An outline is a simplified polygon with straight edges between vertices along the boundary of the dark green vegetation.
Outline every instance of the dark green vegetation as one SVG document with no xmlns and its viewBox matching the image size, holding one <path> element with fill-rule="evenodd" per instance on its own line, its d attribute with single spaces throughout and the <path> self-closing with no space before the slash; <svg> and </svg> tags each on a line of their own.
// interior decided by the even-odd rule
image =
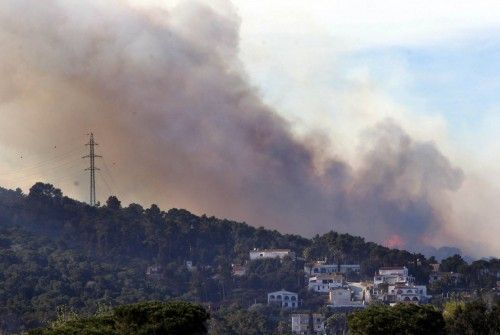
<svg viewBox="0 0 500 335">
<path fill-rule="evenodd" d="M 96 208 L 63 196 L 62 192 L 51 185 L 37 183 L 26 196 L 20 191 L 0 190 L 0 332 L 11 333 L 43 326 L 57 318 L 57 309 L 63 307 L 83 315 L 94 315 L 101 305 L 116 306 L 150 300 L 166 301 L 173 298 L 203 303 L 212 306 L 212 334 L 237 334 L 246 329 L 246 334 L 262 334 L 280 330 L 287 331 L 284 321 L 289 321 L 287 314 L 264 306 L 248 308 L 255 303 L 265 303 L 267 292 L 283 288 L 300 294 L 304 308 L 316 310 L 323 304 L 323 300 L 305 290 L 303 269 L 304 261 L 326 258 L 330 261 L 361 263 L 361 273 L 357 279 L 369 279 L 380 266 L 407 266 L 419 283 L 426 283 L 431 269 L 430 262 L 423 255 L 383 247 L 358 237 L 332 232 L 310 239 L 250 226 L 246 224 L 204 216 L 196 216 L 184 210 L 172 209 L 166 212 L 153 205 L 146 209 L 135 203 L 123 208 L 118 199 L 112 196 L 103 206 Z M 479 261 L 468 265 L 456 260 L 449 260 L 449 266 L 464 274 L 460 282 L 434 288 L 437 293 L 459 288 L 478 289 L 491 289 L 499 264 L 499 260 Z M 296 261 L 263 260 L 249 263 L 247 275 L 240 277 L 231 276 L 231 264 L 242 264 L 248 260 L 248 251 L 254 248 L 291 248 L 300 258 Z M 192 261 L 195 268 L 189 269 L 185 261 Z"/>
<path fill-rule="evenodd" d="M 350 335 L 373 335 L 377 334 L 396 335 L 402 334 L 413 335 L 439 334 L 460 335 L 495 335 L 500 334 L 500 300 L 489 304 L 482 300 L 478 299 L 469 302 L 457 301 L 449 302 L 444 309 L 444 313 L 433 306 L 429 305 L 420 306 L 399 304 L 393 307 L 382 305 L 372 306 L 361 312 L 348 315 Z"/>
<path fill-rule="evenodd" d="M 207 323 L 209 316 L 203 307 L 185 302 L 171 302 L 167 303 L 157 302 L 146 302 L 137 304 L 120 306 L 110 311 L 99 314 L 91 317 L 83 318 L 75 317 L 55 322 L 50 326 L 44 329 L 30 331 L 27 335 L 87 335 L 91 334 L 108 335 L 201 335 L 207 333 Z"/>
<path fill-rule="evenodd" d="M 436 335 L 445 334 L 445 321 L 440 311 L 429 305 L 420 306 L 411 304 L 399 304 L 393 307 L 385 305 L 380 305 L 371 306 L 363 311 L 349 315 L 348 319 L 351 335 L 358 335 L 381 334 L 392 335 L 404 334 L 419 335 L 431 334 Z"/>
<path fill-rule="evenodd" d="M 447 304 L 443 312 L 430 305 L 421 306 L 409 304 L 399 304 L 394 307 L 383 305 L 370 306 L 366 310 L 349 315 L 348 320 L 351 335 L 367 335 L 376 334 L 397 335 L 401 334 L 414 335 L 438 334 L 461 335 L 495 335 L 500 334 L 500 300 L 490 303 L 478 299 L 467 302 L 452 301 Z"/>
<path fill-rule="evenodd" d="M 488 303 L 482 300 L 476 300 L 467 302 L 459 301 L 454 301 L 450 302 L 446 305 L 443 313 L 446 321 L 446 326 L 448 334 L 461 335 L 476 335 L 474 334 L 495 335 L 500 334 L 500 300 L 497 298 L 496 302 Z"/>
</svg>

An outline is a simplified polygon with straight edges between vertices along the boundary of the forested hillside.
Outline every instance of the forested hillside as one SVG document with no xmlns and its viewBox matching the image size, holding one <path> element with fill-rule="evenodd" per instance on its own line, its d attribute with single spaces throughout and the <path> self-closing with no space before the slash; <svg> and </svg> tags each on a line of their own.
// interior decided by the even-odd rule
<svg viewBox="0 0 500 335">
<path fill-rule="evenodd" d="M 300 293 L 304 304 L 313 306 L 315 301 L 305 289 L 303 270 L 304 262 L 324 258 L 330 261 L 361 264 L 361 279 L 370 278 L 379 266 L 406 265 L 419 282 L 427 282 L 431 270 L 430 261 L 420 254 L 386 248 L 358 237 L 332 232 L 310 239 L 250 226 L 246 224 L 204 216 L 197 216 L 180 209 L 161 210 L 155 204 L 146 209 L 135 203 L 123 208 L 116 197 L 110 197 L 103 206 L 92 207 L 64 196 L 60 190 L 49 184 L 36 183 L 26 195 L 19 191 L 0 189 L 0 332 L 16 332 L 41 326 L 56 318 L 61 308 L 81 313 L 93 313 L 101 306 L 113 306 L 148 300 L 165 300 L 176 298 L 203 303 L 233 316 L 259 319 L 252 312 L 241 309 L 265 300 L 266 292 L 283 288 Z M 290 248 L 300 257 L 295 261 L 289 259 L 248 262 L 248 251 L 254 248 Z M 469 286 L 490 285 L 494 279 L 482 275 L 480 281 L 475 271 L 499 265 L 493 261 L 469 265 L 450 261 L 446 263 L 471 273 L 466 279 Z M 212 319 L 223 335 L 231 326 L 231 320 L 214 313 Z M 235 278 L 231 273 L 231 264 L 247 264 L 248 270 L 245 276 Z M 192 262 L 193 267 L 186 266 L 187 261 Z"/>
</svg>

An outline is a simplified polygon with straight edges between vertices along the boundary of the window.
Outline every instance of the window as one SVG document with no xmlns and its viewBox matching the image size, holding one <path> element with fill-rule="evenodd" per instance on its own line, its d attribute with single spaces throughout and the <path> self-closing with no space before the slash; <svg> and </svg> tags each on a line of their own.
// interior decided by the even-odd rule
<svg viewBox="0 0 500 335">
<path fill-rule="evenodd" d="M 398 294 L 402 294 L 403 293 L 401 289 L 400 288 L 397 292 Z"/>
<path fill-rule="evenodd" d="M 419 301 L 417 297 L 413 297 L 412 300 L 415 301 Z"/>
<path fill-rule="evenodd" d="M 286 300 L 289 300 L 289 296 L 284 296 L 285 301 Z"/>
<path fill-rule="evenodd" d="M 292 303 L 292 307 L 295 307 L 295 303 Z"/>
<path fill-rule="evenodd" d="M 294 296 L 292 296 L 291 299 L 292 301 L 296 301 L 296 297 Z"/>
<path fill-rule="evenodd" d="M 285 307 L 288 307 L 288 303 L 286 301 L 284 304 Z"/>
<path fill-rule="evenodd" d="M 270 295 L 270 299 L 273 299 L 271 300 L 275 299 L 275 296 L 274 295 Z"/>
<path fill-rule="evenodd" d="M 278 295 L 277 294 L 276 299 L 281 300 L 282 298 L 282 296 L 281 295 Z"/>
</svg>

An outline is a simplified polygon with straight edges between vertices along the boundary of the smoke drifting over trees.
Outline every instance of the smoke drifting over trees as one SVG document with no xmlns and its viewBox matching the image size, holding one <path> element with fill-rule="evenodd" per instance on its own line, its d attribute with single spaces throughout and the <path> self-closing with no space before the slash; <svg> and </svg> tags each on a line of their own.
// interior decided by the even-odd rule
<svg viewBox="0 0 500 335">
<path fill-rule="evenodd" d="M 249 83 L 238 59 L 238 17 L 228 11 L 223 13 L 196 3 L 183 4 L 168 12 L 141 12 L 131 8 L 122 1 L 64 1 L 8 0 L 0 2 L 0 72 L 2 76 L 0 83 L 0 143 L 5 146 L 36 152 L 37 148 L 49 145 L 57 138 L 64 139 L 93 130 L 108 149 L 105 154 L 119 165 L 114 176 L 122 191 L 121 197 L 130 197 L 167 206 L 185 207 L 201 212 L 238 219 L 283 231 L 311 235 L 333 229 L 362 235 L 372 240 L 413 248 L 425 246 L 429 236 L 445 229 L 449 219 L 447 195 L 460 187 L 464 175 L 445 158 L 433 144 L 413 141 L 395 122 L 388 121 L 371 130 L 367 138 L 360 166 L 355 168 L 324 148 L 319 151 L 315 140 L 306 141 L 296 136 L 287 122 L 260 99 L 258 91 Z M 26 141 L 34 136 L 38 141 Z"/>
</svg>

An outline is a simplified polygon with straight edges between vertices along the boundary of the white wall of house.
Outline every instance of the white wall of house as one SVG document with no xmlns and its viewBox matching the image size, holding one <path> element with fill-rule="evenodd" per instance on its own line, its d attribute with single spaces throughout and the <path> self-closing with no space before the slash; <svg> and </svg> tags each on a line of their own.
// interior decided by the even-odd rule
<svg viewBox="0 0 500 335">
<path fill-rule="evenodd" d="M 289 308 L 294 309 L 298 307 L 298 294 L 296 293 L 291 292 L 283 290 L 279 291 L 268 293 L 268 304 L 271 304 L 278 305 L 283 308 Z"/>
<path fill-rule="evenodd" d="M 360 273 L 360 264 L 340 264 L 340 270 L 337 264 L 327 264 L 321 261 L 319 261 L 312 264 L 306 265 L 304 266 L 304 270 L 306 274 L 310 275 L 323 274 L 330 274 L 339 272 L 345 274 L 349 272 L 353 272 Z"/>
<path fill-rule="evenodd" d="M 414 283 L 414 277 L 410 276 L 406 267 L 396 267 L 394 268 L 380 268 L 377 275 L 374 276 L 374 284 L 377 285 L 385 283 L 390 285 L 394 285 L 398 283 Z"/>
<path fill-rule="evenodd" d="M 289 256 L 293 258 L 295 258 L 295 253 L 290 250 L 286 249 L 263 249 L 261 250 L 253 250 L 249 252 L 249 254 L 250 260 L 254 260 L 270 258 L 270 259 L 277 258 L 283 259 L 284 257 Z"/>
<path fill-rule="evenodd" d="M 309 314 L 304 313 L 302 314 L 293 314 L 292 317 L 292 333 L 297 334 L 303 335 L 307 335 L 309 332 L 309 322 L 310 318 Z"/>
<path fill-rule="evenodd" d="M 309 278 L 308 285 L 309 290 L 322 293 L 328 293 L 332 289 L 342 287 L 344 284 L 344 277 L 341 275 L 328 274 L 330 275 L 320 275 L 314 276 Z"/>
<path fill-rule="evenodd" d="M 408 269 L 405 267 L 384 267 L 379 269 L 379 275 L 383 275 L 381 276 L 388 275 L 393 275 L 408 276 Z"/>
<path fill-rule="evenodd" d="M 349 304 L 351 302 L 351 298 L 352 292 L 348 289 L 342 288 L 338 288 L 340 289 L 333 289 L 333 290 L 329 292 L 329 300 L 330 304 L 335 305 L 339 305 L 337 306 Z"/>
<path fill-rule="evenodd" d="M 292 323 L 291 325 L 292 333 L 297 334 L 303 335 L 307 335 L 311 334 L 311 330 L 310 327 L 312 327 L 312 333 L 315 334 L 324 334 L 326 329 L 325 324 L 325 317 L 321 314 L 315 313 L 311 315 L 307 313 L 303 313 L 299 314 L 292 314 Z"/>
<path fill-rule="evenodd" d="M 388 294 L 395 296 L 395 302 L 408 302 L 421 303 L 426 301 L 428 297 L 427 294 L 427 287 L 424 285 L 408 285 L 406 286 L 390 285 L 388 289 Z"/>
</svg>

